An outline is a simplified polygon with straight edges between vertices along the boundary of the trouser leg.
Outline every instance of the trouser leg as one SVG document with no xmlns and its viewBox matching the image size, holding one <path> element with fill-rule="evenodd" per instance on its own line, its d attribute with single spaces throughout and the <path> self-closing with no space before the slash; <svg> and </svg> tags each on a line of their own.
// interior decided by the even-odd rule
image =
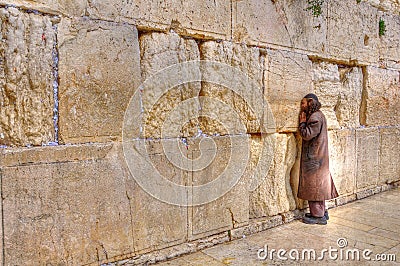
<svg viewBox="0 0 400 266">
<path fill-rule="evenodd" d="M 311 215 L 315 217 L 323 217 L 325 213 L 325 201 L 309 201 L 309 207 Z"/>
</svg>

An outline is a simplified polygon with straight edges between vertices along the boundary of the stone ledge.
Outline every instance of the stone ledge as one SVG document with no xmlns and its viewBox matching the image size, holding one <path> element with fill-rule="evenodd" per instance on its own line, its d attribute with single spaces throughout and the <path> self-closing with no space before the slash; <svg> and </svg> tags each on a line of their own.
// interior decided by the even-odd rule
<svg viewBox="0 0 400 266">
<path fill-rule="evenodd" d="M 15 167 L 25 165 L 45 164 L 69 162 L 101 159 L 105 157 L 115 144 L 111 143 L 91 143 L 89 144 L 71 145 L 49 146 L 26 148 L 13 148 L 0 150 L 0 167 Z"/>
</svg>

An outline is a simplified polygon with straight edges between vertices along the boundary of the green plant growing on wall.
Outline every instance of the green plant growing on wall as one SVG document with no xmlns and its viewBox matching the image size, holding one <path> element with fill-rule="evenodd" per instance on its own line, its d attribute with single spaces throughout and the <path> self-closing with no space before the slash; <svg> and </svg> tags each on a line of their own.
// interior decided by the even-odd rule
<svg viewBox="0 0 400 266">
<path fill-rule="evenodd" d="M 356 0 L 357 3 L 361 3 L 361 0 Z"/>
<path fill-rule="evenodd" d="M 322 6 L 324 2 L 324 0 L 307 0 L 308 6 L 306 9 L 307 10 L 311 10 L 313 16 L 318 17 L 322 14 Z"/>
<path fill-rule="evenodd" d="M 382 18 L 380 18 L 379 23 L 379 36 L 383 36 L 384 35 L 386 31 L 386 27 L 385 22 Z"/>
</svg>

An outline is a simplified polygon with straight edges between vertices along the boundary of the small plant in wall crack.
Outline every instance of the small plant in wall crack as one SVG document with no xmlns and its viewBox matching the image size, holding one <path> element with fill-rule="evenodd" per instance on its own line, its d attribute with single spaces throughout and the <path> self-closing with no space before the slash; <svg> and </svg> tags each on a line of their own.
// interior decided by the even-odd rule
<svg viewBox="0 0 400 266">
<path fill-rule="evenodd" d="M 386 27 L 385 22 L 382 18 L 380 18 L 379 23 L 379 36 L 383 36 L 384 35 L 386 31 Z"/>
<path fill-rule="evenodd" d="M 324 0 L 307 0 L 308 6 L 306 9 L 311 11 L 313 16 L 318 17 L 322 14 L 322 6 L 324 2 Z"/>
</svg>

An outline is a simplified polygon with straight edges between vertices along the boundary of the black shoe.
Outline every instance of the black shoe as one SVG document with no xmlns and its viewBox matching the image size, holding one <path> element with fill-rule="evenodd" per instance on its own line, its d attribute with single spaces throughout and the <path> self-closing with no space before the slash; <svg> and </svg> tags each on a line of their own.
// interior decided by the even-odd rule
<svg viewBox="0 0 400 266">
<path fill-rule="evenodd" d="M 312 217 L 305 217 L 303 218 L 303 222 L 307 224 L 315 224 L 326 225 L 327 223 L 327 218 L 326 220 L 325 216 L 318 218 L 320 217 L 316 217 L 310 216 Z"/>
<path fill-rule="evenodd" d="M 327 219 L 325 220 L 329 220 L 329 215 L 327 209 L 324 214 L 324 217 Z M 311 213 L 307 213 L 306 212 L 305 217 L 312 217 Z"/>
</svg>

